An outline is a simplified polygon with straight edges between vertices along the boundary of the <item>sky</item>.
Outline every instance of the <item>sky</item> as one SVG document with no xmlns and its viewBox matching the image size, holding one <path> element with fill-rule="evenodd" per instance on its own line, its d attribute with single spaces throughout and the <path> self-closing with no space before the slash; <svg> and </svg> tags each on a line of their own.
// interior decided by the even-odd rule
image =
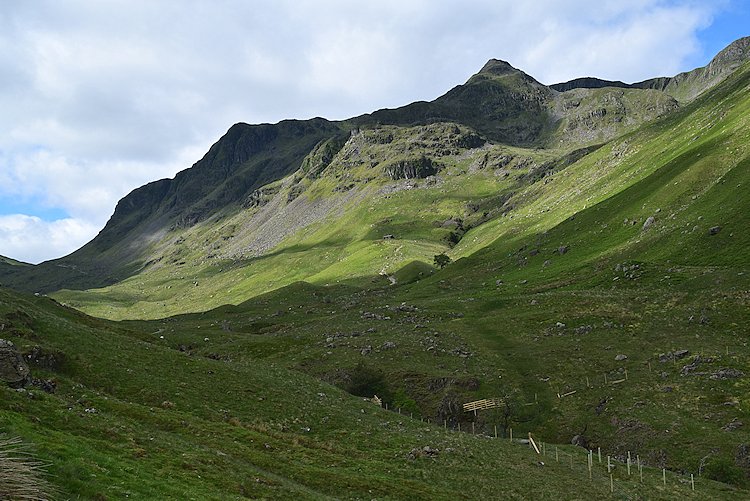
<svg viewBox="0 0 750 501">
<path fill-rule="evenodd" d="M 432 100 L 475 74 L 489 58 L 504 59 L 546 85 L 586 75 L 631 82 L 658 76 L 668 76 L 707 64 L 713 55 L 739 37 L 750 35 L 750 0 L 534 0 L 441 0 L 204 0 L 6 0 L 0 2 L 0 255 L 33 263 L 66 255 L 86 243 L 102 229 L 120 198 L 145 183 L 167 177 L 191 166 L 235 122 L 274 123 L 287 118 L 305 119 L 319 116 L 334 120 L 421 100 Z"/>
</svg>

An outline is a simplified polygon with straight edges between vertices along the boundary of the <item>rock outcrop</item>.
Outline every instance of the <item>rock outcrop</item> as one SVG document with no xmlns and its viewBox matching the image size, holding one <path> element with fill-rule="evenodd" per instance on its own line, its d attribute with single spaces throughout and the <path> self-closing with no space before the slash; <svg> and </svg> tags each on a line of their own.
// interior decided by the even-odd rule
<svg viewBox="0 0 750 501">
<path fill-rule="evenodd" d="M 9 385 L 14 388 L 19 388 L 25 386 L 30 380 L 30 371 L 28 366 L 12 342 L 0 338 L 0 381 Z"/>
</svg>

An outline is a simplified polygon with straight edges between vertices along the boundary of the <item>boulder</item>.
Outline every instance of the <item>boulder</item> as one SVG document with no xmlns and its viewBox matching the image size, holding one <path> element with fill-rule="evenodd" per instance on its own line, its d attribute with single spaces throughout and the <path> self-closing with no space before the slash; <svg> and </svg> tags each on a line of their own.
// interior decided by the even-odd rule
<svg viewBox="0 0 750 501">
<path fill-rule="evenodd" d="M 745 469 L 750 470 L 750 444 L 742 443 L 736 448 L 735 459 L 735 465 Z"/>
<path fill-rule="evenodd" d="M 722 429 L 722 431 L 729 432 L 733 431 L 743 426 L 743 422 L 736 418 L 735 418 L 720 429 Z"/>
<path fill-rule="evenodd" d="M 675 360 L 679 360 L 684 358 L 688 356 L 690 352 L 686 349 L 682 349 L 671 352 L 663 353 L 659 354 L 659 361 L 663 363 L 664 362 Z"/>
<path fill-rule="evenodd" d="M 645 221 L 643 225 L 642 230 L 646 230 L 651 226 L 652 226 L 655 221 L 655 219 L 653 216 L 649 216 Z"/>
<path fill-rule="evenodd" d="M 581 435 L 575 435 L 571 440 L 571 444 L 577 446 L 587 449 L 588 447 L 588 441 Z"/>
<path fill-rule="evenodd" d="M 716 226 L 709 228 L 709 235 L 715 235 L 719 233 L 721 231 L 722 227 L 720 226 Z"/>
<path fill-rule="evenodd" d="M 624 354 L 617 354 L 615 358 L 616 361 L 624 361 L 628 359 L 628 356 Z"/>
<path fill-rule="evenodd" d="M 673 352 L 673 357 L 676 359 L 682 359 L 689 355 L 689 350 L 685 349 L 680 349 L 682 350 L 677 350 Z"/>
<path fill-rule="evenodd" d="M 715 372 L 710 375 L 710 379 L 715 380 L 719 380 L 734 379 L 744 377 L 744 373 L 738 369 L 730 368 L 723 368 Z"/>
<path fill-rule="evenodd" d="M 450 229 L 461 229 L 463 226 L 462 220 L 458 219 L 451 218 L 446 220 L 441 223 L 441 228 Z"/>
<path fill-rule="evenodd" d="M 30 371 L 28 366 L 21 355 L 17 350 L 12 342 L 6 340 L 0 339 L 0 380 L 14 388 L 19 388 L 25 386 L 30 380 Z"/>
</svg>

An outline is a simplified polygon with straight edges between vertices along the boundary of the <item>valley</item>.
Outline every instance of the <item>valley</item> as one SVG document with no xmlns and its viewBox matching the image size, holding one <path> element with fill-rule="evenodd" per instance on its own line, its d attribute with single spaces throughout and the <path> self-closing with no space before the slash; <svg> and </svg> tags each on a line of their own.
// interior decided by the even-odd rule
<svg viewBox="0 0 750 501">
<path fill-rule="evenodd" d="M 749 382 L 750 276 L 750 38 L 725 48 L 708 66 L 678 76 L 630 85 L 588 78 L 548 87 L 502 61 L 491 60 L 480 72 L 436 100 L 334 122 L 319 119 L 260 125 L 235 124 L 191 169 L 140 188 L 121 200 L 108 224 L 93 241 L 67 257 L 33 266 L 8 259 L 0 260 L 0 337 L 12 341 L 36 378 L 20 389 L 1 386 L 0 427 L 32 444 L 62 497 L 220 499 L 264 498 L 329 499 L 400 499 L 553 498 L 744 499 L 750 486 Z M 611 477 L 599 461 L 591 474 L 585 464 L 589 449 L 620 461 Z M 473 413 L 462 410 L 465 403 L 487 398 L 501 398 L 503 406 Z M 624 473 L 629 453 L 647 467 L 644 479 Z M 545 447 L 543 457 L 517 440 L 531 434 Z"/>
</svg>

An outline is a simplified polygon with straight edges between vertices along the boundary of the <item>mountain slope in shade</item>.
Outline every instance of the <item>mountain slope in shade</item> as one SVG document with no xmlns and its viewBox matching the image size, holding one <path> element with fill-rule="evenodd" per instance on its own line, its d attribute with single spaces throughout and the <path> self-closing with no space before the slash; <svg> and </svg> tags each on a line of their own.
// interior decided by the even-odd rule
<svg viewBox="0 0 750 501">
<path fill-rule="evenodd" d="M 66 257 L 42 263 L 33 267 L 8 269 L 2 280 L 6 285 L 24 290 L 47 292 L 63 288 L 81 289 L 99 287 L 120 281 L 138 272 L 144 265 L 151 245 L 175 229 L 189 227 L 226 207 L 240 207 L 249 193 L 296 170 L 305 156 L 320 141 L 342 133 L 342 127 L 322 119 L 304 121 L 284 121 L 274 125 L 258 125 L 236 124 L 191 168 L 177 174 L 174 179 L 164 179 L 150 183 L 135 190 L 121 200 L 103 230 L 88 244 Z"/>
</svg>

